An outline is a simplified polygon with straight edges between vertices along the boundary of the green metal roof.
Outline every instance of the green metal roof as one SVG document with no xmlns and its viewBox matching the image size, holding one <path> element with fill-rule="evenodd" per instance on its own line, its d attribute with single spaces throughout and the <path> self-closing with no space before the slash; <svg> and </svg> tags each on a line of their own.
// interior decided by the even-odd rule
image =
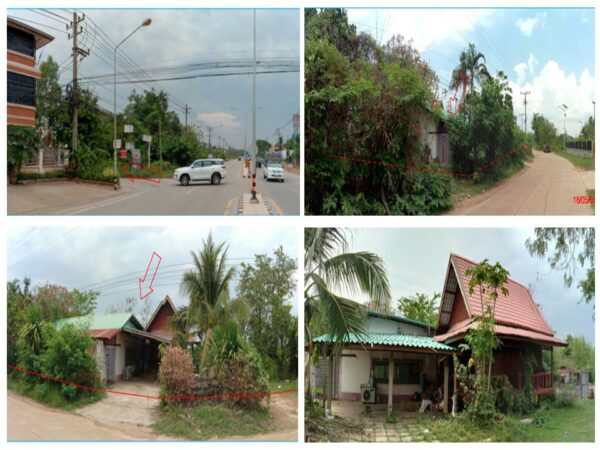
<svg viewBox="0 0 600 450">
<path fill-rule="evenodd" d="M 350 333 L 345 342 L 347 344 L 380 345 L 403 347 L 421 348 L 434 350 L 451 351 L 456 351 L 456 348 L 437 341 L 434 338 L 426 336 L 417 336 L 393 333 L 371 332 L 362 334 Z M 329 335 L 322 335 L 315 338 L 313 342 L 320 343 L 326 343 L 331 341 Z"/>
<path fill-rule="evenodd" d="M 56 325 L 59 327 L 68 324 L 72 324 L 79 328 L 90 330 L 123 329 L 126 326 L 136 329 L 140 329 L 141 326 L 135 317 L 132 313 L 115 313 L 111 314 L 103 314 L 82 316 L 63 319 L 56 321 Z"/>
</svg>

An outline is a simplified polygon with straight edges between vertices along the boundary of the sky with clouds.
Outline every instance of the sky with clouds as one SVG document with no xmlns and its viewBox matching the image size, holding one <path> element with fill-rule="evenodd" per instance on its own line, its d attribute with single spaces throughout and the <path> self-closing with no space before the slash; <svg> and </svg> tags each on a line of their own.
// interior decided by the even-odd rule
<svg viewBox="0 0 600 450">
<path fill-rule="evenodd" d="M 349 21 L 356 25 L 358 31 L 369 33 L 382 43 L 387 42 L 391 36 L 398 34 L 412 41 L 440 78 L 440 98 L 447 100 L 451 94 L 445 94 L 441 91 L 448 86 L 452 71 L 457 65 L 460 52 L 472 41 L 485 56 L 488 68 L 494 74 L 501 70 L 508 76 L 513 92 L 515 114 L 520 116 L 524 111 L 522 91 L 529 91 L 527 110 L 530 131 L 531 118 L 534 112 L 541 113 L 552 121 L 560 132 L 565 124 L 568 134 L 578 134 L 583 122 L 593 115 L 594 86 L 595 82 L 594 39 L 595 22 L 593 9 L 511 9 L 400 9 L 390 10 L 348 9 Z M 560 107 L 563 103 L 568 107 L 566 121 Z"/>
<path fill-rule="evenodd" d="M 125 53 L 142 69 L 207 62 L 221 62 L 229 60 L 253 59 L 253 11 L 249 9 L 242 10 L 158 9 L 110 10 L 81 10 L 88 18 L 81 23 L 84 31 L 80 36 L 82 47 L 90 49 L 90 56 L 83 59 L 80 65 L 80 77 L 112 74 L 112 46 L 123 39 L 146 18 L 152 18 L 152 25 L 139 30 L 120 47 L 119 54 Z M 234 147 L 242 148 L 244 140 L 244 128 L 248 127 L 247 142 L 251 142 L 252 75 L 238 75 L 173 81 L 160 81 L 159 84 L 179 106 L 187 104 L 192 108 L 188 119 L 190 123 L 201 125 L 206 136 L 208 126 L 215 127 L 211 141 L 216 144 L 218 135 Z M 285 140 L 292 135 L 292 115 L 300 110 L 300 72 L 286 73 L 262 74 L 257 76 L 257 139 L 266 139 L 274 143 L 277 128 L 281 127 L 281 133 Z M 285 58 L 300 60 L 299 10 L 259 10 L 256 15 L 257 59 Z M 55 36 L 55 40 L 38 52 L 38 58 L 43 61 L 50 55 L 66 69 L 61 76 L 61 84 L 71 80 L 71 71 L 68 67 L 71 44 L 65 31 L 66 19 L 71 16 L 66 10 L 34 11 L 22 9 L 8 9 L 8 15 L 18 19 L 26 19 L 28 24 Z M 100 97 L 100 105 L 113 111 L 113 85 L 87 84 Z M 132 84 L 117 86 L 117 110 L 121 112 L 126 105 Z M 183 122 L 183 109 L 171 102 L 170 108 L 176 111 Z M 113 45 L 101 45 L 107 40 L 95 25 L 113 40 Z M 133 86 L 138 92 L 156 85 Z"/>
<path fill-rule="evenodd" d="M 504 229 L 484 228 L 463 229 L 459 228 L 408 228 L 400 229 L 379 228 L 375 229 L 352 229 L 349 251 L 372 251 L 382 257 L 387 267 L 394 304 L 398 298 L 421 292 L 431 295 L 442 291 L 450 253 L 455 253 L 476 261 L 486 258 L 492 263 L 498 262 L 509 271 L 512 278 L 529 288 L 535 301 L 540 305 L 542 313 L 559 338 L 565 338 L 567 334 L 582 335 L 590 342 L 594 342 L 594 314 L 593 303 L 587 304 L 581 300 L 581 295 L 576 285 L 584 276 L 584 271 L 578 268 L 572 287 L 568 288 L 563 285 L 562 272 L 553 271 L 545 260 L 532 257 L 525 247 L 525 240 L 534 235 L 533 229 L 509 228 Z M 357 298 L 363 302 L 367 298 Z"/>
<path fill-rule="evenodd" d="M 189 301 L 178 291 L 183 272 L 193 267 L 190 251 L 198 252 L 202 247 L 204 241 L 211 232 L 216 242 L 225 242 L 229 245 L 227 263 L 229 267 L 235 267 L 236 275 L 230 287 L 230 294 L 234 296 L 242 263 L 252 263 L 256 254 L 273 255 L 274 250 L 281 246 L 287 255 L 297 260 L 298 242 L 298 232 L 296 228 L 284 227 L 265 227 L 253 228 L 251 235 L 247 227 L 214 227 L 195 225 L 188 227 L 81 227 L 72 228 L 52 227 L 9 227 L 7 244 L 8 260 L 7 280 L 30 278 L 33 285 L 43 284 L 47 282 L 62 285 L 70 289 L 96 290 L 101 292 L 97 308 L 98 312 L 104 312 L 110 305 L 121 304 L 128 297 L 139 298 L 139 278 L 143 277 L 153 252 L 158 253 L 162 258 L 153 286 L 154 292 L 144 300 L 152 306 L 151 311 L 168 294 L 178 307 Z M 295 296 L 292 300 L 292 311 L 296 316 L 298 302 Z M 135 311 L 139 314 L 143 311 L 143 302 L 139 301 Z"/>
</svg>

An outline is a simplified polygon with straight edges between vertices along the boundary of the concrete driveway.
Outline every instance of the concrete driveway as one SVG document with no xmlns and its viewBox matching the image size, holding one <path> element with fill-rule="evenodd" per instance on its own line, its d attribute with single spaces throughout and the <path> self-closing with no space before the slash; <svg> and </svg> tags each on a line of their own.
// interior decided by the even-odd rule
<svg viewBox="0 0 600 450">
<path fill-rule="evenodd" d="M 154 399 L 125 395 L 111 394 L 107 394 L 105 398 L 92 404 L 73 411 L 77 414 L 99 423 L 107 425 L 124 424 L 140 427 L 152 427 L 158 418 L 158 411 L 159 401 Z M 159 395 L 160 388 L 158 382 L 154 381 L 133 379 L 135 380 L 117 382 L 109 386 L 110 390 L 118 391 L 136 394 L 155 396 Z"/>
<path fill-rule="evenodd" d="M 506 181 L 482 194 L 467 200 L 458 205 L 448 214 L 457 215 L 593 215 L 594 211 L 589 204 L 579 204 L 574 201 L 574 196 L 585 196 L 588 189 L 594 189 L 594 183 L 595 171 L 585 171 L 575 167 L 569 160 L 555 154 L 534 151 L 535 159 L 524 169 Z"/>
<path fill-rule="evenodd" d="M 12 441 L 54 441 L 87 440 L 170 440 L 174 438 L 155 434 L 153 430 L 146 427 L 117 424 L 108 425 L 71 413 L 51 408 L 19 395 L 9 390 L 7 397 L 7 440 Z"/>
</svg>

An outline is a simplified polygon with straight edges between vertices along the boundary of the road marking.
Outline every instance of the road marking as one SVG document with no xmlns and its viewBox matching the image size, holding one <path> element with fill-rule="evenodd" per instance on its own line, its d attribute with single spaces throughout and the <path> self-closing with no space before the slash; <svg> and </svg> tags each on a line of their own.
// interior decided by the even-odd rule
<svg viewBox="0 0 600 450">
<path fill-rule="evenodd" d="M 189 189 L 186 193 L 186 195 L 194 191 L 195 189 L 196 188 L 193 188 Z"/>
<path fill-rule="evenodd" d="M 229 215 L 230 210 L 233 202 L 237 197 L 233 197 L 235 198 L 231 198 L 227 204 L 227 205 L 224 211 L 224 215 Z"/>
<path fill-rule="evenodd" d="M 86 207 L 76 208 L 70 211 L 68 209 L 62 214 L 73 215 L 80 214 L 87 211 L 100 208 L 122 202 L 123 201 L 132 199 L 149 191 L 138 191 L 137 193 L 103 201 L 97 203 Z"/>
<path fill-rule="evenodd" d="M 273 208 L 277 211 L 278 215 L 284 215 L 282 210 L 279 207 L 276 202 L 272 199 L 268 199 L 269 202 Z"/>
</svg>

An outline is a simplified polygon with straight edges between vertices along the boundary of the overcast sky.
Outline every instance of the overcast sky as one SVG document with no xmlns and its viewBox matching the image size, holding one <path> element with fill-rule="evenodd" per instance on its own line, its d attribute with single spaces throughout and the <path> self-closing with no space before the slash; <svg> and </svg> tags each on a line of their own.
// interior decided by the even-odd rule
<svg viewBox="0 0 600 450">
<path fill-rule="evenodd" d="M 91 52 L 80 64 L 80 77 L 113 73 L 112 48 L 138 26 L 146 18 L 152 18 L 152 25 L 139 30 L 119 48 L 119 55 L 127 54 L 143 69 L 206 62 L 221 62 L 229 60 L 252 59 L 253 43 L 253 10 L 166 9 L 130 10 L 93 9 L 84 11 L 87 18 L 80 24 L 84 31 L 80 36 L 81 46 Z M 242 148 L 244 137 L 244 110 L 247 117 L 247 143 L 251 141 L 252 75 L 220 77 L 158 82 L 177 104 L 191 106 L 188 122 L 215 128 L 211 141 L 215 146 L 219 135 L 235 148 Z M 274 143 L 276 129 L 280 127 L 284 140 L 292 136 L 292 115 L 299 112 L 300 90 L 300 73 L 294 72 L 257 75 L 257 139 L 267 139 Z M 273 58 L 300 59 L 299 10 L 257 10 L 256 18 L 257 34 L 257 59 Z M 66 22 L 72 17 L 72 10 L 41 10 L 9 9 L 7 14 L 55 36 L 55 40 L 38 52 L 38 63 L 51 55 L 61 66 L 61 83 L 70 82 L 72 74 L 69 57 L 72 45 L 65 31 Z M 109 111 L 113 111 L 113 84 L 108 85 L 86 84 L 100 99 L 100 104 Z M 117 112 L 123 111 L 132 87 L 139 92 L 157 85 L 152 84 L 137 86 L 126 84 L 117 86 Z M 183 109 L 171 102 L 170 107 L 178 113 L 183 123 Z M 107 41 L 96 26 L 112 39 L 113 44 L 101 45 Z M 120 63 L 117 70 L 123 70 L 124 64 Z"/>
<path fill-rule="evenodd" d="M 495 75 L 500 69 L 508 76 L 513 92 L 515 115 L 524 113 L 523 97 L 520 92 L 529 91 L 527 110 L 530 131 L 531 119 L 535 111 L 551 119 L 559 131 L 563 130 L 563 113 L 558 105 L 567 104 L 566 128 L 570 135 L 579 134 L 582 125 L 593 113 L 595 74 L 595 21 L 593 9 L 552 9 L 509 8 L 503 9 L 406 9 L 385 10 L 353 9 L 348 10 L 349 19 L 359 30 L 370 34 L 383 44 L 392 36 L 398 34 L 412 41 L 440 78 L 440 88 L 447 88 L 454 68 L 458 64 L 460 52 L 472 41 L 485 56 L 488 69 Z M 441 98 L 447 100 L 454 92 L 444 95 L 440 92 Z"/>
<path fill-rule="evenodd" d="M 387 266 L 394 304 L 398 298 L 423 292 L 429 295 L 442 291 L 450 252 L 481 262 L 485 257 L 492 263 L 499 262 L 509 271 L 512 278 L 530 288 L 534 300 L 541 305 L 542 313 L 559 338 L 564 339 L 567 334 L 584 335 L 590 342 L 594 342 L 593 304 L 581 302 L 581 295 L 576 285 L 584 275 L 583 270 L 578 270 L 572 288 L 563 287 L 562 272 L 552 271 L 546 261 L 531 257 L 524 244 L 527 238 L 534 235 L 531 229 L 449 229 L 445 228 L 399 229 L 378 228 L 374 229 L 353 229 L 350 251 L 372 251 L 381 256 Z"/>
<path fill-rule="evenodd" d="M 236 268 L 237 274 L 230 288 L 233 297 L 242 263 L 252 263 L 256 254 L 272 254 L 275 249 L 281 245 L 287 255 L 297 260 L 298 232 L 294 227 L 269 227 L 253 228 L 251 235 L 247 227 L 212 227 L 195 225 L 191 227 L 162 228 L 148 227 L 82 227 L 72 228 L 50 227 L 9 227 L 7 244 L 8 260 L 8 280 L 30 277 L 33 285 L 42 284 L 46 282 L 59 284 L 68 288 L 91 289 L 103 292 L 98 301 L 97 311 L 104 312 L 110 305 L 122 303 L 129 296 L 139 299 L 139 278 L 143 277 L 153 251 L 157 252 L 162 258 L 153 286 L 155 292 L 144 300 L 151 303 L 153 309 L 168 294 L 177 306 L 188 304 L 188 299 L 180 294 L 179 287 L 183 272 L 192 267 L 190 251 L 198 252 L 211 231 L 216 242 L 225 242 L 229 245 L 228 266 Z M 294 315 L 297 315 L 297 300 L 294 296 L 292 300 Z M 135 313 L 140 313 L 143 308 L 143 302 L 139 301 Z"/>
</svg>

